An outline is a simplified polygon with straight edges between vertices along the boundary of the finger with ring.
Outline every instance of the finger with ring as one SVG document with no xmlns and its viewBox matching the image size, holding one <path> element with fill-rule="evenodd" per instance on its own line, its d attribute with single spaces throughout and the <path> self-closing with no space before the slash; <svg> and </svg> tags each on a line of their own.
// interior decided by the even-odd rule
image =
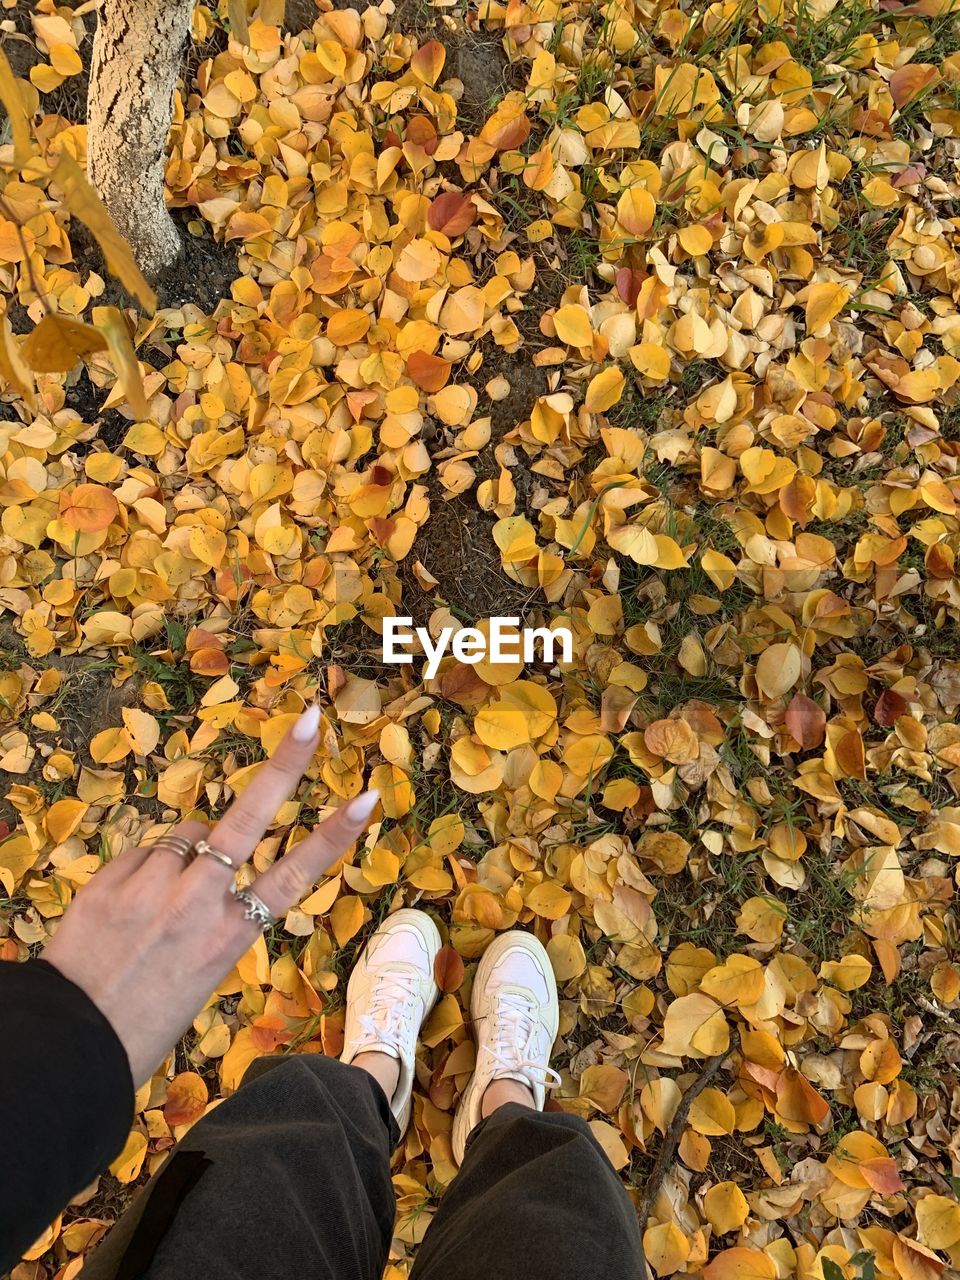
<svg viewBox="0 0 960 1280">
<path fill-rule="evenodd" d="M 244 905 L 244 918 L 257 924 L 262 930 L 276 923 L 276 918 L 256 892 L 250 888 L 236 890 L 234 896 Z"/>
<path fill-rule="evenodd" d="M 238 865 L 229 856 L 213 846 L 206 839 L 201 839 L 194 844 L 196 856 L 207 856 L 214 859 L 230 869 L 232 871 L 237 871 Z"/>
<path fill-rule="evenodd" d="M 209 835 L 209 826 L 199 821 L 188 819 L 163 832 L 144 849 L 146 857 L 143 866 L 144 873 L 153 881 L 165 880 L 172 875 L 179 876 L 188 872 L 196 860 L 196 844 Z"/>
<path fill-rule="evenodd" d="M 319 707 L 314 703 L 301 716 L 284 738 L 271 758 L 261 764 L 252 780 L 217 822 L 210 833 L 220 861 L 227 861 L 221 850 L 229 850 L 232 864 L 237 867 L 248 861 L 282 805 L 293 795 L 302 776 L 312 760 L 318 741 Z M 191 870 L 191 879 L 200 887 L 205 882 L 216 883 L 217 873 L 213 869 L 209 858 L 197 858 Z"/>
<path fill-rule="evenodd" d="M 379 801 L 376 790 L 362 793 L 318 825 L 313 832 L 265 871 L 255 882 L 258 898 L 269 915 L 282 915 L 297 903 L 328 868 L 342 856 L 364 831 Z M 252 894 L 253 889 L 243 891 Z"/>
<path fill-rule="evenodd" d="M 196 856 L 196 845 L 192 839 L 184 835 L 169 833 L 158 838 L 151 846 L 151 854 L 163 851 L 174 853 L 187 864 Z"/>
</svg>

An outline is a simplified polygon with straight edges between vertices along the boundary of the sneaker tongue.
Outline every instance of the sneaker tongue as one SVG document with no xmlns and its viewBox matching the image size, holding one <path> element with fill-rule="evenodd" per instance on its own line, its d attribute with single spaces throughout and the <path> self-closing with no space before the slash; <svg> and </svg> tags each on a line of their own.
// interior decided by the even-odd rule
<svg viewBox="0 0 960 1280">
<path fill-rule="evenodd" d="M 370 1016 L 366 1029 L 367 1033 L 364 1051 L 372 1051 L 381 1052 L 393 1058 L 401 1058 L 401 1052 L 396 1036 L 387 1021 L 383 1021 L 374 1014 Z"/>
</svg>

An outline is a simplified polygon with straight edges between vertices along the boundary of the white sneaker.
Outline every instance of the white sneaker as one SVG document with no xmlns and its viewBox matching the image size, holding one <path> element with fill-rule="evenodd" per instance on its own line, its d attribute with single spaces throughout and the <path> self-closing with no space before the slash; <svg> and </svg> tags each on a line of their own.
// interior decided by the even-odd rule
<svg viewBox="0 0 960 1280">
<path fill-rule="evenodd" d="M 560 1078 L 549 1066 L 550 1053 L 558 1031 L 559 1009 L 556 982 L 546 950 L 532 934 L 517 930 L 501 935 L 486 950 L 477 969 L 472 992 L 471 1011 L 477 1048 L 476 1068 L 457 1109 L 452 1132 L 452 1148 L 456 1163 L 462 1164 L 468 1136 L 480 1122 L 484 1092 L 492 1081 L 504 1079 L 515 1080 L 531 1088 L 537 1110 L 543 1110 L 546 1088 L 560 1085 Z"/>
<path fill-rule="evenodd" d="M 409 1124 L 417 1043 L 420 1027 L 440 995 L 434 979 L 434 962 L 442 944 L 436 926 L 426 912 L 404 908 L 391 915 L 370 938 L 354 968 L 348 983 L 344 1048 L 340 1060 L 349 1065 L 359 1053 L 374 1051 L 388 1054 L 400 1061 L 399 1081 L 390 1105 L 402 1134 Z"/>
</svg>

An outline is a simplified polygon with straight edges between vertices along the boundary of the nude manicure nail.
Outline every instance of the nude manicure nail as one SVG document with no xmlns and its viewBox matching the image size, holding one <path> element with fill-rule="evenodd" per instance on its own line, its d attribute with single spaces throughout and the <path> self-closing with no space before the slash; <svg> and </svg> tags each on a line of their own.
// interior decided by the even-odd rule
<svg viewBox="0 0 960 1280">
<path fill-rule="evenodd" d="M 292 729 L 292 736 L 297 742 L 304 743 L 310 742 L 317 736 L 320 717 L 320 707 L 315 703 L 310 706 L 299 716 Z"/>
<path fill-rule="evenodd" d="M 356 797 L 348 803 L 344 811 L 344 817 L 349 824 L 361 827 L 365 826 L 369 820 L 380 798 L 377 790 L 369 790 Z"/>
</svg>

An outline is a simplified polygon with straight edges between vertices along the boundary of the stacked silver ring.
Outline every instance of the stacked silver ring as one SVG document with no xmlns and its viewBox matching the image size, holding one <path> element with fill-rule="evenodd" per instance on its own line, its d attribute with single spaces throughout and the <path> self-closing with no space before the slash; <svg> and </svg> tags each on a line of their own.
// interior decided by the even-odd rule
<svg viewBox="0 0 960 1280">
<path fill-rule="evenodd" d="M 187 837 L 169 833 L 158 838 L 152 845 L 152 852 L 166 851 L 174 853 L 188 865 L 201 855 L 211 857 L 235 873 L 238 868 L 232 859 L 203 839 L 193 841 Z M 252 888 L 240 889 L 233 887 L 232 892 L 234 897 L 244 905 L 244 919 L 257 923 L 264 930 L 278 921 L 262 899 Z"/>
<path fill-rule="evenodd" d="M 196 855 L 196 848 L 193 841 L 187 837 L 169 834 L 160 837 L 152 844 L 152 852 L 164 851 L 174 853 L 188 865 L 193 861 Z"/>
</svg>

